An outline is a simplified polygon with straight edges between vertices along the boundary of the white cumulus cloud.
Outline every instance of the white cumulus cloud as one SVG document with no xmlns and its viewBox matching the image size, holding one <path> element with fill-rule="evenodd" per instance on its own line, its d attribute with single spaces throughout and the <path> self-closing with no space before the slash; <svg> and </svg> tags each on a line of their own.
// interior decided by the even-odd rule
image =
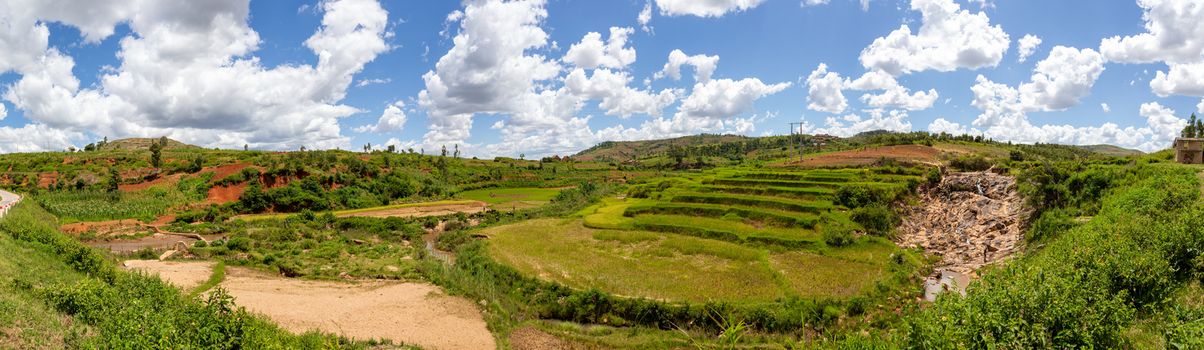
<svg viewBox="0 0 1204 350">
<path fill-rule="evenodd" d="M 986 13 L 973 13 L 963 9 L 952 0 L 911 0 L 911 9 L 921 11 L 923 24 L 915 34 L 907 24 L 883 37 L 878 38 L 860 53 L 860 61 L 868 70 L 881 70 L 894 75 L 930 70 L 947 72 L 962 68 L 974 69 L 997 66 L 1010 45 L 1009 35 L 998 25 L 992 25 Z"/>
<path fill-rule="evenodd" d="M 843 94 L 843 90 L 846 84 L 845 79 L 835 72 L 829 72 L 826 64 L 821 63 L 815 70 L 811 72 L 806 81 L 808 86 L 808 103 L 807 108 L 816 111 L 831 113 L 835 114 L 842 113 L 848 108 L 847 100 Z"/>
<path fill-rule="evenodd" d="M 675 80 L 681 80 L 681 70 L 682 66 L 687 65 L 694 67 L 694 79 L 698 82 L 704 82 L 709 80 L 716 69 L 719 60 L 719 56 L 702 54 L 690 56 L 679 49 L 676 49 L 669 53 L 668 59 L 661 71 L 654 74 L 654 78 L 659 79 L 667 76 Z"/>
<path fill-rule="evenodd" d="M 635 32 L 633 28 L 610 27 L 609 37 L 605 43 L 602 42 L 600 33 L 594 32 L 587 33 L 580 42 L 572 45 L 562 60 L 566 62 L 582 68 L 591 69 L 599 67 L 616 68 L 623 68 L 636 61 L 636 51 L 632 48 L 626 47 L 628 36 Z"/>
<path fill-rule="evenodd" d="M 64 130 L 69 135 L 85 132 L 112 137 L 167 136 L 207 146 L 238 147 L 246 143 L 258 148 L 284 149 L 297 147 L 332 148 L 347 145 L 349 140 L 341 134 L 338 120 L 359 110 L 340 103 L 356 72 L 390 47 L 384 42 L 387 14 L 376 0 L 344 0 L 323 2 L 321 27 L 303 44 L 317 57 L 316 65 L 281 65 L 273 68 L 263 67 L 254 53 L 262 40 L 248 25 L 249 9 L 248 0 L 213 0 L 202 6 L 183 0 L 156 1 L 100 1 L 68 5 L 56 1 L 38 2 L 34 5 L 5 2 L 0 10 L 0 21 L 15 30 L 0 34 L 0 48 L 20 47 L 21 53 L 1 50 L 0 71 L 13 70 L 22 77 L 2 94 L 33 123 Z M 74 59 L 47 45 L 44 21 L 52 20 L 80 29 L 87 41 L 97 41 L 113 34 L 117 23 L 127 23 L 133 34 L 121 39 L 117 56 L 122 63 L 99 78 L 96 86 L 83 88 L 73 73 Z M 37 57 L 33 62 L 25 61 L 25 57 Z"/>
<path fill-rule="evenodd" d="M 1018 60 L 1022 63 L 1026 61 L 1028 57 L 1034 53 L 1037 47 L 1041 45 L 1042 39 L 1032 34 L 1028 34 L 1018 40 Z"/>
<path fill-rule="evenodd" d="M 763 0 L 656 0 L 656 4 L 662 15 L 671 16 L 691 15 L 702 17 L 720 17 L 731 12 L 741 12 L 756 7 L 765 1 Z"/>
<path fill-rule="evenodd" d="M 396 101 L 385 109 L 375 125 L 366 125 L 355 128 L 354 131 L 362 133 L 368 132 L 375 133 L 383 133 L 398 132 L 402 130 L 407 120 L 407 116 L 404 111 L 405 106 L 403 101 Z"/>
</svg>

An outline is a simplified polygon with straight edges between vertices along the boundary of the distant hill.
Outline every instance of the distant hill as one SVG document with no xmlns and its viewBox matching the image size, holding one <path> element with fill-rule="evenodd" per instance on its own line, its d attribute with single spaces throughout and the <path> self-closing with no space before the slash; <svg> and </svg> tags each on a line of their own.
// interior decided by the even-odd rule
<svg viewBox="0 0 1204 350">
<path fill-rule="evenodd" d="M 112 140 L 106 143 L 100 150 L 148 150 L 152 142 L 157 142 L 159 138 L 127 138 L 125 139 Z M 167 144 L 165 149 L 183 149 L 200 148 L 197 146 L 191 145 L 167 138 Z"/>
<path fill-rule="evenodd" d="M 734 142 L 751 139 L 750 137 L 737 135 L 702 134 L 668 139 L 633 141 L 612 141 L 604 142 L 573 155 L 574 159 L 585 161 L 616 161 L 629 160 L 633 158 L 643 158 L 666 152 L 673 146 L 693 146 Z"/>
<path fill-rule="evenodd" d="M 1112 145 L 1100 144 L 1102 145 L 1092 145 L 1078 146 L 1078 147 L 1097 153 L 1110 156 L 1115 156 L 1119 157 L 1128 156 L 1141 155 L 1145 154 L 1144 152 Z"/>
</svg>

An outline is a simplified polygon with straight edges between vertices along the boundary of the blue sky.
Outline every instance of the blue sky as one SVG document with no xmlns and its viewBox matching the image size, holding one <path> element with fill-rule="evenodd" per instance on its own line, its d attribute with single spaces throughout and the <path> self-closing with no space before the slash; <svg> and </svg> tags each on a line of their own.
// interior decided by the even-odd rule
<svg viewBox="0 0 1204 350">
<path fill-rule="evenodd" d="M 65 149 L 103 137 L 166 136 L 210 147 L 275 149 L 316 148 L 360 148 L 366 143 L 430 150 L 459 143 L 471 156 L 569 154 L 601 141 L 669 137 L 703 132 L 771 135 L 787 133 L 789 122 L 806 121 L 809 132 L 848 135 L 873 129 L 966 132 L 1016 142 L 1107 143 L 1153 151 L 1167 146 L 1188 115 L 1204 107 L 1204 25 L 1183 19 L 1204 18 L 1204 4 L 1197 0 L 1088 1 L 878 0 L 626 0 L 472 1 L 346 0 L 314 1 L 218 0 L 200 5 L 183 0 L 97 1 L 89 6 L 62 6 L 64 1 L 0 0 L 0 23 L 16 29 L 0 35 L 0 115 L 0 152 Z M 682 61 L 679 80 L 665 67 L 676 50 Z M 714 66 L 709 78 L 695 75 L 709 61 Z M 592 31 L 599 50 L 585 48 Z M 38 42 L 43 29 L 49 41 Z"/>
</svg>

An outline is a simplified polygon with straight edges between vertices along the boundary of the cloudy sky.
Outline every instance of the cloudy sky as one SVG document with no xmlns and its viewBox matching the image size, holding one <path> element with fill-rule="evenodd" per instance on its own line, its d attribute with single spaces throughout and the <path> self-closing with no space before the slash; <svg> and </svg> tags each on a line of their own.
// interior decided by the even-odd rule
<svg viewBox="0 0 1204 350">
<path fill-rule="evenodd" d="M 809 132 L 844 136 L 875 129 L 983 134 L 999 140 L 1085 144 L 1108 143 L 1150 151 L 1167 147 L 1192 112 L 1204 111 L 1204 0 L 532 0 L 528 1 L 312 0 L 0 0 L 0 152 L 59 150 L 107 138 L 165 136 L 208 147 L 272 149 L 321 148 L 361 149 L 365 143 L 431 150 L 458 143 L 467 155 L 569 154 L 602 141 L 660 138 L 708 132 L 759 135 L 787 134 L 790 122 L 804 122 Z"/>
</svg>

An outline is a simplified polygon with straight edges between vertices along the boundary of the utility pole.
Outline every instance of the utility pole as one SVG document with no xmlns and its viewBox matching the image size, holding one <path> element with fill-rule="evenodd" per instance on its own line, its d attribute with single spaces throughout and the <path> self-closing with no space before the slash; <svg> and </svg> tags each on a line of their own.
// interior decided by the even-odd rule
<svg viewBox="0 0 1204 350">
<path fill-rule="evenodd" d="M 805 150 L 803 139 L 804 133 L 804 122 L 790 122 L 790 138 L 789 140 L 791 152 L 797 147 L 800 164 L 803 161 Z"/>
</svg>

